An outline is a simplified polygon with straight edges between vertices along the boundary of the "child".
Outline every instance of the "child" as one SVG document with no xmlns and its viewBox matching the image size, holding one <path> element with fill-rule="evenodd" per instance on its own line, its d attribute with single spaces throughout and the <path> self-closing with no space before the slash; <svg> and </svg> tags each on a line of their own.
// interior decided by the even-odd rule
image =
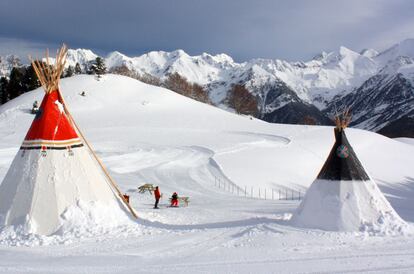
<svg viewBox="0 0 414 274">
<path fill-rule="evenodd" d="M 171 207 L 178 207 L 178 194 L 175 192 L 174 192 L 171 198 Z"/>
</svg>

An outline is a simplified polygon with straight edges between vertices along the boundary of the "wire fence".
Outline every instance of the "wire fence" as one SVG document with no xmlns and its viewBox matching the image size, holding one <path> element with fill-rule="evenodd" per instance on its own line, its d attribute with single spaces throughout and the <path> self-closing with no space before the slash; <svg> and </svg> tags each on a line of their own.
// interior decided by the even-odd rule
<svg viewBox="0 0 414 274">
<path fill-rule="evenodd" d="M 222 190 L 233 194 L 242 197 L 257 199 L 272 200 L 302 200 L 303 196 L 303 192 L 301 190 L 297 190 L 290 188 L 285 188 L 281 187 L 277 188 L 267 188 L 263 187 L 247 186 L 241 187 L 236 185 L 230 181 L 215 177 L 215 187 Z"/>
</svg>

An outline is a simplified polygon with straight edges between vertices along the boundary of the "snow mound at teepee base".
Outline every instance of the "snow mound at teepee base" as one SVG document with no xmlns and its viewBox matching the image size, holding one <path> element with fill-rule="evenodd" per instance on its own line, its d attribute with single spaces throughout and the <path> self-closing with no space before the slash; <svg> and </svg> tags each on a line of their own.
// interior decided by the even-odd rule
<svg viewBox="0 0 414 274">
<path fill-rule="evenodd" d="M 316 179 L 307 192 L 301 204 L 292 218 L 292 222 L 295 226 L 325 230 L 330 231 L 354 231 L 367 232 L 371 234 L 382 234 L 386 235 L 399 234 L 403 234 L 409 232 L 409 227 L 400 217 L 391 206 L 377 186 L 373 181 L 335 181 Z"/>
<path fill-rule="evenodd" d="M 119 211 L 119 205 L 99 202 L 86 202 L 78 201 L 76 204 L 69 207 L 62 213 L 59 219 L 60 227 L 56 232 L 50 235 L 43 235 L 31 233 L 27 223 L 21 225 L 5 226 L 0 229 L 0 244 L 8 246 L 32 246 L 43 245 L 66 244 L 79 241 L 89 238 L 98 240 L 102 237 L 108 236 L 119 237 L 123 235 L 140 234 L 141 230 L 140 226 L 136 223 L 125 213 Z"/>
</svg>

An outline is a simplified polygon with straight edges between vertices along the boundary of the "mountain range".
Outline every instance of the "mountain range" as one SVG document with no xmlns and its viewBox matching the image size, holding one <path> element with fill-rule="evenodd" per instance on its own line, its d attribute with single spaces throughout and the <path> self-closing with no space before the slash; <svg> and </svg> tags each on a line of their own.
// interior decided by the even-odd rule
<svg viewBox="0 0 414 274">
<path fill-rule="evenodd" d="M 192 57 L 182 50 L 178 50 L 170 52 L 154 51 L 135 57 L 130 57 L 116 51 L 108 54 L 104 59 L 109 72 L 121 67 L 139 75 L 148 75 L 163 80 L 176 73 L 185 78 L 189 82 L 198 84 L 208 91 L 211 102 L 216 106 L 229 110 L 228 95 L 233 85 L 243 85 L 258 101 L 258 117 L 268 122 L 328 124 L 332 123 L 331 118 L 339 111 L 345 108 L 350 108 L 353 115 L 351 126 L 379 132 L 391 137 L 405 136 L 414 138 L 414 39 L 407 39 L 381 52 L 371 49 L 356 52 L 343 46 L 333 52 L 324 52 L 305 62 L 292 62 L 276 59 L 254 59 L 240 63 L 225 54 L 211 55 L 207 53 Z M 75 66 L 78 62 L 85 71 L 90 62 L 96 59 L 97 55 L 89 49 L 77 49 L 68 51 L 67 65 Z M 0 74 L 6 74 L 11 65 L 7 61 L 11 57 L 2 57 L 0 61 Z"/>
</svg>

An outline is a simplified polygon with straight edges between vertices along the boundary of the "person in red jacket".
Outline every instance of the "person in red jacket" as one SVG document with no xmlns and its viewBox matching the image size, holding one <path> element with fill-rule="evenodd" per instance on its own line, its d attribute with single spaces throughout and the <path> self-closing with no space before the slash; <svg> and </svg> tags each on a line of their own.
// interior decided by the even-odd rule
<svg viewBox="0 0 414 274">
<path fill-rule="evenodd" d="M 171 198 L 171 207 L 178 207 L 178 194 L 175 192 L 174 192 Z"/>
<path fill-rule="evenodd" d="M 160 191 L 158 186 L 157 185 L 154 191 L 155 201 L 154 209 L 158 209 L 158 205 L 161 195 Z"/>
</svg>

